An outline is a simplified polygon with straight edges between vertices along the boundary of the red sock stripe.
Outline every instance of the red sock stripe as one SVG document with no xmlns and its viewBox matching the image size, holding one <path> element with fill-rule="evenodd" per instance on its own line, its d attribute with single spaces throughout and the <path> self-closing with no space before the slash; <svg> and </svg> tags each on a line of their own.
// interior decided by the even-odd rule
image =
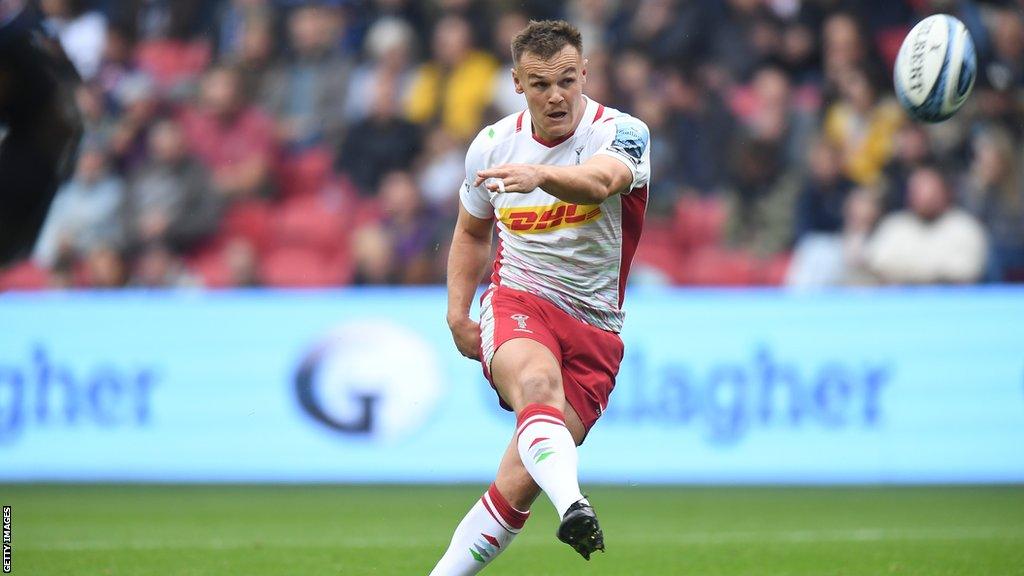
<svg viewBox="0 0 1024 576">
<path fill-rule="evenodd" d="M 515 530 L 521 529 L 530 515 L 529 511 L 524 512 L 518 510 L 511 506 L 505 498 L 492 482 L 488 490 L 488 494 L 497 512 L 506 523 Z"/>
<path fill-rule="evenodd" d="M 527 405 L 520 413 L 517 419 L 517 429 L 529 418 L 533 416 L 545 416 L 553 418 L 564 425 L 565 422 L 563 413 L 556 408 L 547 405 L 535 403 Z"/>
</svg>

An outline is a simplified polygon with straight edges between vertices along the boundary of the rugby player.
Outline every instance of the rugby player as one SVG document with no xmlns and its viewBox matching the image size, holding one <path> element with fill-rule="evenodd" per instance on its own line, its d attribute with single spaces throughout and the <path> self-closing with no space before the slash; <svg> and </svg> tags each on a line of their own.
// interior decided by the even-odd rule
<svg viewBox="0 0 1024 576">
<path fill-rule="evenodd" d="M 642 121 L 585 97 L 587 70 L 579 31 L 564 21 L 533 21 L 514 38 L 512 78 L 516 91 L 525 96 L 527 109 L 484 128 L 471 144 L 466 159 L 466 179 L 460 193 L 461 204 L 448 262 L 448 321 L 457 349 L 465 356 L 479 360 L 503 407 L 517 414 L 516 428 L 491 485 L 458 526 L 449 547 L 432 572 L 436 576 L 474 575 L 507 548 L 526 521 L 532 504 L 543 489 L 562 520 L 556 535 L 587 559 L 596 550 L 604 550 L 604 537 L 593 508 L 579 488 L 577 448 L 606 408 L 622 356 L 623 296 L 631 261 L 640 237 L 647 200 L 649 173 L 649 130 Z M 490 257 L 492 230 L 497 226 L 498 244 L 489 286 L 482 296 L 479 323 L 469 317 L 471 302 Z"/>
</svg>

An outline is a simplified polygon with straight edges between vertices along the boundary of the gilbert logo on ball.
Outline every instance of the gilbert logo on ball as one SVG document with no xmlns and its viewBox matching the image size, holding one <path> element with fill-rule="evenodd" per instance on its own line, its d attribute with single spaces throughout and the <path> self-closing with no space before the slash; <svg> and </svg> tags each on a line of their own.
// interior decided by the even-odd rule
<svg viewBox="0 0 1024 576">
<path fill-rule="evenodd" d="M 912 117 L 925 122 L 938 122 L 948 119 L 964 104 L 973 87 L 977 70 L 975 50 L 971 36 L 962 22 L 952 16 L 939 14 L 925 18 L 913 28 L 904 40 L 897 57 L 894 73 L 895 92 L 900 102 Z"/>
</svg>

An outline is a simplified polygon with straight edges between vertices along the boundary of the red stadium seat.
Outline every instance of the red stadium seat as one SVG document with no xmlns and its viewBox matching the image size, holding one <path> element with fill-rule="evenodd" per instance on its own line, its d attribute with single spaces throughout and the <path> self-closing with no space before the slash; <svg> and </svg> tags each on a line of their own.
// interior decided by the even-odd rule
<svg viewBox="0 0 1024 576">
<path fill-rule="evenodd" d="M 326 257 L 316 251 L 293 247 L 283 247 L 270 252 L 262 259 L 260 267 L 261 276 L 268 287 L 324 287 L 340 285 L 348 281 L 350 274 L 347 264 L 347 259 Z"/>
<path fill-rule="evenodd" d="M 340 195 L 335 196 L 309 195 L 290 198 L 282 203 L 273 216 L 272 229 L 272 244 L 277 247 L 296 247 L 314 250 L 327 255 L 334 254 L 346 247 L 349 230 L 349 220 L 345 214 L 346 200 Z"/>
<path fill-rule="evenodd" d="M 138 45 L 135 55 L 139 68 L 149 73 L 160 87 L 165 88 L 172 87 L 181 82 L 197 78 L 210 63 L 211 51 L 209 43 L 205 41 L 154 40 L 142 42 Z"/>
<path fill-rule="evenodd" d="M 322 191 L 331 181 L 333 160 L 329 150 L 320 148 L 313 148 L 295 156 L 282 159 L 279 171 L 279 187 L 282 196 L 286 198 L 296 196 L 314 194 Z"/>
<path fill-rule="evenodd" d="M 228 210 L 221 225 L 222 235 L 233 238 L 238 237 L 245 238 L 259 251 L 264 250 L 268 242 L 272 218 L 272 210 L 270 204 L 262 200 L 251 200 L 234 203 Z"/>
<path fill-rule="evenodd" d="M 748 286 L 756 283 L 757 275 L 757 268 L 756 261 L 745 253 L 716 248 L 704 248 L 694 253 L 681 262 L 677 272 L 679 281 L 683 284 L 705 286 Z"/>
<path fill-rule="evenodd" d="M 225 260 L 223 252 L 224 242 L 217 242 L 212 245 L 203 249 L 189 260 L 188 266 L 190 270 L 201 278 L 204 286 L 208 288 L 225 288 L 231 286 L 232 282 L 230 271 Z"/>
<path fill-rule="evenodd" d="M 680 249 L 675 245 L 671 223 L 664 223 L 652 220 L 646 223 L 641 241 L 634 256 L 634 268 L 643 265 L 655 268 L 671 277 L 675 276 L 675 271 L 682 256 Z"/>
<path fill-rule="evenodd" d="M 684 250 L 695 250 L 710 246 L 718 245 L 721 241 L 727 216 L 725 207 L 721 201 L 713 198 L 704 199 L 692 197 L 684 197 L 677 201 L 673 224 L 673 235 L 678 246 Z"/>
<path fill-rule="evenodd" d="M 789 267 L 792 255 L 788 254 L 781 254 L 762 262 L 757 279 L 759 284 L 774 286 L 782 285 Z"/>
<path fill-rule="evenodd" d="M 47 288 L 49 283 L 49 276 L 46 270 L 36 265 L 31 260 L 27 260 L 0 271 L 0 291 L 15 290 L 39 290 Z"/>
</svg>

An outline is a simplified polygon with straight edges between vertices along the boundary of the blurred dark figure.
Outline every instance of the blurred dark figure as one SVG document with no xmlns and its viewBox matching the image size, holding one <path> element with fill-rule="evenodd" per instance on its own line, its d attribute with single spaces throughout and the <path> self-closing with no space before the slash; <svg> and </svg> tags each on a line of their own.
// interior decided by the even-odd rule
<svg viewBox="0 0 1024 576">
<path fill-rule="evenodd" d="M 6 127 L 6 134 L 0 136 L 0 266 L 26 256 L 32 249 L 58 187 L 70 174 L 82 129 L 74 98 L 74 90 L 78 80 L 77 74 L 56 41 L 42 33 L 37 15 L 17 2 L 5 2 L 0 5 L 0 130 Z"/>
<path fill-rule="evenodd" d="M 185 110 L 181 119 L 191 150 L 211 172 L 215 189 L 230 199 L 270 195 L 273 189 L 271 179 L 276 152 L 273 121 L 265 114 L 247 102 L 243 89 L 243 80 L 237 69 L 218 65 L 205 74 L 201 84 L 198 104 Z"/>
<path fill-rule="evenodd" d="M 161 112 L 161 104 L 155 83 L 149 76 L 142 72 L 134 72 L 119 81 L 114 95 L 121 112 L 112 130 L 111 145 L 117 169 L 126 174 L 133 172 L 146 160 L 148 136 L 153 124 Z"/>
<path fill-rule="evenodd" d="M 795 234 L 798 239 L 813 233 L 837 233 L 842 229 L 844 208 L 847 201 L 847 196 L 854 187 L 853 182 L 843 175 L 840 151 L 826 143 L 816 143 L 809 147 L 808 152 L 809 173 L 800 191 L 797 203 Z"/>
<path fill-rule="evenodd" d="M 153 127 L 149 139 L 149 159 L 132 178 L 126 211 L 135 242 L 144 246 L 158 245 L 167 247 L 179 253 L 188 249 L 215 230 L 220 220 L 222 199 L 211 189 L 207 171 L 198 161 L 188 155 L 187 146 L 180 126 L 174 120 L 162 120 Z"/>
<path fill-rule="evenodd" d="M 931 149 L 931 142 L 927 133 L 922 125 L 914 122 L 908 122 L 903 125 L 896 134 L 894 155 L 883 169 L 880 185 L 882 197 L 882 210 L 886 213 L 906 208 L 906 186 L 911 173 L 919 167 L 934 162 L 934 155 Z"/>
<path fill-rule="evenodd" d="M 737 143 L 732 156 L 734 162 L 730 190 L 727 197 L 728 215 L 726 226 L 727 240 L 730 246 L 760 257 L 773 256 L 788 250 L 793 240 L 794 204 L 799 183 L 794 172 L 780 162 L 781 156 L 777 147 L 768 141 L 744 138 Z"/>
<path fill-rule="evenodd" d="M 468 142 L 481 127 L 483 115 L 493 98 L 493 85 L 486 80 L 492 78 L 498 63 L 492 56 L 484 52 L 474 49 L 472 31 L 470 23 L 458 16 L 446 16 L 436 24 L 431 43 L 432 58 L 418 68 L 406 99 L 406 115 L 411 121 L 425 125 L 441 125 L 453 135 Z"/>
<path fill-rule="evenodd" d="M 436 282 L 440 280 L 435 260 L 438 256 L 437 247 L 440 240 L 436 217 L 425 207 L 415 182 L 408 172 L 391 172 L 383 178 L 378 195 L 381 205 L 382 216 L 379 221 L 359 229 L 355 234 L 353 250 L 355 261 L 355 284 L 420 284 Z"/>
<path fill-rule="evenodd" d="M 196 284 L 196 280 L 189 275 L 181 257 L 175 254 L 165 245 L 158 243 L 153 243 L 143 247 L 136 257 L 133 272 L 128 284 L 136 287 L 149 288 L 163 288 L 184 287 Z"/>
<path fill-rule="evenodd" d="M 34 259 L 42 266 L 52 268 L 62 260 L 74 262 L 96 249 L 109 246 L 118 247 L 123 246 L 125 241 L 122 220 L 122 212 L 124 200 L 124 183 L 120 177 L 109 170 L 107 154 L 101 141 L 88 139 L 83 145 L 74 177 L 60 189 L 53 203 L 34 251 Z"/>
<path fill-rule="evenodd" d="M 963 191 L 962 200 L 965 207 L 985 225 L 992 243 L 990 270 L 993 280 L 999 281 L 1024 274 L 1024 182 L 1021 164 L 1021 146 L 1015 143 L 1008 131 L 996 128 L 990 128 L 976 133 L 972 141 L 973 157 Z"/>
<path fill-rule="evenodd" d="M 300 150 L 316 144 L 324 144 L 334 150 L 339 144 L 345 128 L 343 97 L 346 93 L 352 63 L 336 49 L 336 36 L 341 27 L 341 12 L 333 8 L 317 5 L 306 5 L 293 10 L 287 19 L 291 55 L 273 74 L 267 85 L 269 92 L 267 99 L 268 111 L 276 117 L 279 141 L 294 150 Z"/>
<path fill-rule="evenodd" d="M 892 155 L 894 137 L 905 118 L 903 111 L 891 97 L 883 95 L 871 74 L 864 68 L 850 68 L 838 74 L 836 80 L 841 98 L 827 109 L 823 123 L 823 131 L 827 140 L 842 151 L 845 171 L 848 177 L 860 185 L 873 186 L 878 182 L 883 168 Z"/>
<path fill-rule="evenodd" d="M 399 116 L 395 101 L 391 96 L 396 88 L 395 78 L 387 76 L 378 76 L 374 92 L 370 101 L 370 115 L 352 127 L 340 150 L 336 163 L 339 169 L 346 172 L 362 193 L 369 194 L 376 190 L 382 177 L 388 172 L 409 167 L 422 148 L 422 137 L 420 127 Z"/>
<path fill-rule="evenodd" d="M 908 209 L 896 212 L 884 218 L 866 247 L 866 260 L 868 268 L 880 282 L 887 284 L 973 283 L 981 280 L 985 271 L 987 245 L 984 228 L 973 216 L 952 204 L 951 192 L 942 172 L 936 167 L 924 166 L 917 169 L 911 174 L 908 185 Z"/>
</svg>

